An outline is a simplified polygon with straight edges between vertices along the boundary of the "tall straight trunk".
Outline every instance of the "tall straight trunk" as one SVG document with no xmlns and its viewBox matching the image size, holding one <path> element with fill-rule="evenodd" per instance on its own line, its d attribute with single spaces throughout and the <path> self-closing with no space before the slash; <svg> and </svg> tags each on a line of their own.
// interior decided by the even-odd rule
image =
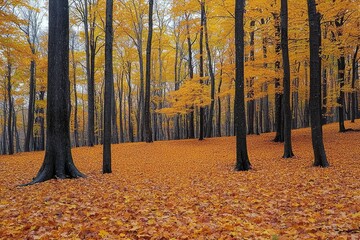
<svg viewBox="0 0 360 240">
<path fill-rule="evenodd" d="M 87 84 L 88 106 L 88 115 L 87 142 L 87 146 L 94 146 L 95 142 L 95 126 L 94 128 L 95 123 L 94 114 L 95 105 L 94 86 L 94 82 L 92 77 L 91 70 L 92 61 L 90 60 L 91 56 L 90 51 L 90 40 L 91 36 L 89 34 L 88 11 L 88 0 L 84 0 L 85 4 L 84 11 L 84 17 L 83 21 L 85 34 L 85 42 L 86 64 L 86 68 Z"/>
<path fill-rule="evenodd" d="M 24 150 L 25 152 L 29 152 L 31 150 L 30 145 L 33 134 L 34 118 L 35 103 L 36 83 L 35 72 L 36 64 L 35 60 L 32 60 L 30 66 L 30 90 L 29 95 L 28 114 L 27 129 L 25 137 L 25 141 Z"/>
<path fill-rule="evenodd" d="M 132 66 L 131 62 L 127 62 L 127 68 L 128 74 L 127 78 L 128 86 L 128 123 L 129 140 L 130 142 L 134 142 L 133 124 L 132 119 L 132 95 L 131 78 L 131 72 Z"/>
<path fill-rule="evenodd" d="M 291 119 L 292 117 L 290 103 L 291 99 L 290 94 L 291 96 L 290 68 L 289 58 L 288 41 L 288 8 L 287 4 L 288 4 L 287 0 L 281 0 L 281 44 L 283 63 L 283 79 L 284 97 L 283 101 L 284 121 L 284 153 L 283 158 L 290 158 L 294 156 L 292 149 L 291 134 Z"/>
<path fill-rule="evenodd" d="M 4 89 L 4 95 L 3 112 L 3 125 L 2 142 L 2 150 L 1 154 L 4 155 L 7 153 L 7 135 L 6 131 L 7 121 L 7 96 L 6 89 Z"/>
<path fill-rule="evenodd" d="M 149 143 L 153 142 L 152 134 L 151 121 L 150 101 L 151 101 L 150 97 L 151 93 L 151 53 L 153 30 L 153 8 L 154 0 L 149 0 L 149 26 L 147 43 L 146 54 L 146 74 L 145 105 L 144 113 L 145 135 L 145 139 L 147 143 Z M 161 68 L 160 71 L 162 71 Z"/>
<path fill-rule="evenodd" d="M 79 147 L 79 130 L 78 117 L 78 104 L 77 85 L 77 76 L 76 72 L 77 66 L 75 59 L 75 55 L 74 42 L 72 42 L 71 49 L 72 64 L 73 72 L 73 81 L 74 99 L 74 143 L 75 147 Z M 71 40 L 74 41 L 74 40 L 75 39 Z"/>
<path fill-rule="evenodd" d="M 255 105 L 254 92 L 253 86 L 254 84 L 254 78 L 252 77 L 251 76 L 248 82 L 249 85 L 248 98 L 249 99 L 247 103 L 248 108 L 248 134 L 255 134 L 255 128 L 254 121 L 256 117 Z M 255 33 L 253 29 L 255 26 L 255 21 L 251 21 L 250 24 L 251 29 L 252 27 L 252 31 L 250 33 L 250 62 L 253 62 L 255 59 L 255 50 L 254 46 L 255 42 Z"/>
<path fill-rule="evenodd" d="M 344 70 L 345 72 L 345 58 L 346 57 L 342 56 L 338 59 L 338 76 L 340 91 L 339 98 L 338 96 L 337 103 L 339 104 L 338 111 L 339 130 L 340 132 L 344 132 L 346 131 L 344 123 L 344 107 L 345 103 L 343 87 L 344 87 L 345 83 L 344 84 L 345 78 Z"/>
<path fill-rule="evenodd" d="M 262 108 L 261 115 L 261 120 L 260 124 L 262 124 L 262 128 L 263 132 L 267 133 L 270 132 L 270 122 L 271 124 L 269 113 L 269 96 L 267 95 L 261 99 L 261 110 Z M 264 59 L 267 59 L 268 56 L 267 39 L 265 36 L 262 40 L 262 44 L 263 56 Z M 263 88 L 263 92 L 267 93 L 268 91 L 268 84 L 269 83 L 265 82 L 262 87 Z M 265 24 L 265 19 L 262 18 L 261 21 L 261 25 Z M 262 65 L 264 65 L 264 68 L 268 68 L 268 64 L 266 62 Z"/>
<path fill-rule="evenodd" d="M 16 112 L 14 107 L 13 112 L 13 128 L 15 136 L 15 152 L 17 153 L 21 152 L 20 142 L 19 131 L 18 133 L 17 122 L 17 117 Z"/>
<path fill-rule="evenodd" d="M 70 92 L 69 69 L 69 6 L 67 0 L 57 1 L 51 0 L 49 3 L 49 24 L 48 59 L 47 104 L 47 131 L 45 159 L 36 177 L 30 183 L 25 185 L 34 184 L 54 178 L 58 178 L 62 179 L 68 177 L 75 178 L 84 176 L 74 165 L 71 153 L 70 132 L 69 123 L 70 125 Z"/>
<path fill-rule="evenodd" d="M 308 0 L 308 7 L 309 23 L 310 33 L 309 37 L 310 47 L 310 108 L 311 122 L 312 142 L 314 154 L 314 166 L 328 167 L 330 165 L 327 161 L 325 150 L 323 142 L 322 121 L 321 104 L 321 68 L 320 47 L 321 30 L 320 25 L 320 14 L 316 12 L 316 5 L 315 0 Z"/>
<path fill-rule="evenodd" d="M 357 56 L 359 49 L 359 45 L 357 45 L 355 51 L 355 52 L 352 58 L 352 78 L 351 85 L 352 89 L 351 98 L 351 122 L 353 122 L 354 123 L 357 116 L 356 112 L 357 110 L 356 102 L 357 94 L 355 86 L 357 70 L 356 65 L 357 60 Z"/>
<path fill-rule="evenodd" d="M 221 110 L 222 110 L 221 104 L 221 100 L 219 96 L 217 98 L 218 113 L 217 126 L 217 132 L 216 136 L 219 137 L 223 136 L 221 135 L 222 119 L 222 114 Z M 217 88 L 218 96 L 221 92 L 221 88 L 223 79 L 223 63 L 221 60 L 220 71 L 220 77 L 219 81 L 218 90 Z"/>
<path fill-rule="evenodd" d="M 12 120 L 13 114 L 12 115 L 13 110 L 12 91 L 11 75 L 12 73 L 12 64 L 9 62 L 8 61 L 7 68 L 8 73 L 7 77 L 8 83 L 7 81 L 8 107 L 8 120 L 7 124 L 8 130 L 7 128 L 8 134 L 8 153 L 9 155 L 13 155 L 14 153 L 14 134 L 12 126 L 12 124 L 13 118 Z"/>
<path fill-rule="evenodd" d="M 276 76 L 275 81 L 275 115 L 276 135 L 274 141 L 277 142 L 282 142 L 284 141 L 283 118 L 283 109 L 282 105 L 283 99 L 283 92 L 281 91 L 281 87 L 280 78 Z M 279 58 L 280 58 L 281 47 L 280 34 L 281 36 L 280 18 L 279 14 L 275 13 L 274 15 L 275 25 L 275 37 L 276 43 L 275 50 L 277 58 L 276 57 L 275 66 L 275 71 L 278 73 L 280 70 L 280 62 Z"/>
<path fill-rule="evenodd" d="M 104 127 L 103 150 L 103 173 L 112 173 L 111 162 L 111 153 L 112 131 L 112 115 L 113 107 L 115 103 L 113 100 L 114 93 L 113 78 L 113 0 L 106 0 L 106 16 L 105 39 L 105 80 L 104 103 Z"/>
<path fill-rule="evenodd" d="M 111 99 L 112 117 L 112 143 L 114 144 L 118 144 L 119 142 L 118 130 L 117 117 L 116 99 L 115 95 L 115 91 L 114 82 L 113 84 L 112 95 Z"/>
<path fill-rule="evenodd" d="M 123 106 L 124 86 L 123 81 L 124 75 L 124 71 L 122 71 L 120 79 L 119 78 L 117 74 L 117 81 L 119 100 L 119 119 L 120 137 L 120 143 L 124 143 L 125 142 L 124 129 L 123 115 L 123 111 L 124 107 Z"/>
<path fill-rule="evenodd" d="M 199 51 L 200 55 L 200 63 L 199 70 L 200 80 L 200 84 L 203 85 L 204 84 L 203 80 L 204 74 L 204 66 L 203 47 L 204 32 L 205 12 L 205 6 L 203 0 L 201 0 L 200 5 L 201 3 L 201 18 L 200 37 L 200 47 Z M 199 140 L 204 140 L 204 107 L 200 107 L 200 112 L 199 129 Z"/>
<path fill-rule="evenodd" d="M 190 35 L 190 28 L 189 23 L 188 21 L 186 27 L 187 31 L 187 35 L 188 53 L 188 63 L 190 79 L 192 80 L 194 77 L 194 72 L 192 60 L 192 45 Z M 195 131 L 194 120 L 195 122 L 194 115 L 194 108 L 192 105 L 191 109 L 192 108 L 190 113 L 189 116 L 189 133 L 188 138 L 195 138 Z"/>
<path fill-rule="evenodd" d="M 227 101 L 226 106 L 226 136 L 231 136 L 232 132 L 231 134 L 231 99 L 230 95 L 228 95 L 226 101 Z"/>
<path fill-rule="evenodd" d="M 205 42 L 207 54 L 208 66 L 210 78 L 211 92 L 210 94 L 211 102 L 209 110 L 209 114 L 207 126 L 207 137 L 211 137 L 213 134 L 213 120 L 214 116 L 215 98 L 215 76 L 213 67 L 213 63 L 212 59 L 210 46 L 209 41 L 208 26 L 207 17 L 205 9 L 204 10 L 204 26 Z M 205 1 L 203 4 L 203 8 L 205 8 Z M 221 135 L 221 134 L 222 133 L 218 134 Z"/>
<path fill-rule="evenodd" d="M 235 116 L 236 146 L 236 163 L 235 170 L 240 171 L 246 171 L 250 169 L 251 165 L 248 157 L 246 137 L 246 126 L 245 105 L 244 82 L 244 16 L 245 0 L 236 0 L 235 5 L 235 29 L 236 63 L 236 69 L 235 92 Z"/>
</svg>

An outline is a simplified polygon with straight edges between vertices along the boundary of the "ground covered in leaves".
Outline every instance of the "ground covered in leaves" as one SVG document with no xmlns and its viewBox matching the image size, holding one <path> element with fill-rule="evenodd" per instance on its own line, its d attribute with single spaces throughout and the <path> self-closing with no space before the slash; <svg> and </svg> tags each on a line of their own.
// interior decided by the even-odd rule
<svg viewBox="0 0 360 240">
<path fill-rule="evenodd" d="M 273 134 L 249 137 L 249 153 L 254 169 L 248 172 L 233 172 L 235 157 L 235 141 L 234 137 L 207 139 L 203 141 L 191 140 L 113 145 L 113 174 L 101 175 L 102 159 L 102 146 L 91 148 L 79 148 L 73 150 L 73 157 L 79 169 L 89 177 L 84 179 L 70 180 L 54 180 L 27 187 L 17 187 L 17 185 L 29 182 L 36 174 L 43 160 L 43 153 L 29 153 L 0 157 L 0 239 L 182 239 L 360 239 L 360 132 L 338 133 L 336 123 L 325 127 L 325 144 L 331 168 L 325 169 L 312 167 L 312 149 L 309 129 L 293 130 L 293 146 L 296 157 L 288 160 L 282 159 L 283 145 L 272 142 Z M 346 124 L 349 128 L 360 129 L 360 124 Z"/>
</svg>

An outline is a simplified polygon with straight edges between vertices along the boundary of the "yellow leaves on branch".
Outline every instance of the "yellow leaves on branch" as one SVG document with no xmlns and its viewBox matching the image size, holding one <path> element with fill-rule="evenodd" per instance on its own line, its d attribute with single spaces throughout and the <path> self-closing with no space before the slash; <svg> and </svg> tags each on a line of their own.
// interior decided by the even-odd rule
<svg viewBox="0 0 360 240">
<path fill-rule="evenodd" d="M 185 114 L 194 111 L 194 107 L 203 107 L 207 106 L 211 103 L 210 92 L 210 88 L 207 84 L 199 82 L 202 80 L 204 82 L 208 80 L 208 77 L 199 78 L 201 77 L 197 77 L 195 78 L 186 80 L 179 90 L 171 92 L 168 96 L 167 99 L 171 105 L 171 107 L 162 109 L 157 111 L 159 113 L 168 114 L 166 115 Z"/>
</svg>

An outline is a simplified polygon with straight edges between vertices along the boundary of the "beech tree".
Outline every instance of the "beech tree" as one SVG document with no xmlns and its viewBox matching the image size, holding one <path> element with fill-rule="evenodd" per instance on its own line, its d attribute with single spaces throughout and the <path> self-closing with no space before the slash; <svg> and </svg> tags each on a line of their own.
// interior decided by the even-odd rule
<svg viewBox="0 0 360 240">
<path fill-rule="evenodd" d="M 245 106 L 244 83 L 244 16 L 245 0 L 236 0 L 235 5 L 235 29 L 236 63 L 236 68 L 235 91 L 235 114 L 234 121 L 235 119 L 236 142 L 236 163 L 235 170 L 240 171 L 246 171 L 250 169 L 250 164 L 248 156 L 247 148 L 246 135 L 246 123 Z"/>
<path fill-rule="evenodd" d="M 148 25 L 149 23 L 148 35 L 146 53 L 146 74 L 145 78 L 146 82 L 145 93 L 144 117 L 145 129 L 145 139 L 147 143 L 149 143 L 153 141 L 152 137 L 151 120 L 150 101 L 151 101 L 150 97 L 151 91 L 151 53 L 153 29 L 153 8 L 154 2 L 153 0 L 149 0 L 149 20 Z"/>
<path fill-rule="evenodd" d="M 287 0 L 281 0 L 281 45 L 283 60 L 283 84 L 284 88 L 283 103 L 282 105 L 284 114 L 284 153 L 283 158 L 290 158 L 294 156 L 292 151 L 291 134 L 291 120 L 292 116 L 290 104 L 291 99 L 290 98 L 291 91 L 290 86 L 290 65 L 289 61 L 288 38 L 288 4 Z"/>
<path fill-rule="evenodd" d="M 46 148 L 44 161 L 36 177 L 29 183 L 24 185 L 34 184 L 54 178 L 76 178 L 85 176 L 76 168 L 73 162 L 71 151 L 70 134 L 69 121 L 70 123 L 70 92 L 69 69 L 69 9 L 68 0 L 49 0 L 49 28 L 48 51 L 48 73 L 47 96 L 47 116 L 46 121 L 47 125 L 46 134 Z"/>
<path fill-rule="evenodd" d="M 321 37 L 320 18 L 320 14 L 316 10 L 316 5 L 315 0 L 307 0 L 308 6 L 309 26 L 310 34 L 309 32 L 310 54 L 310 110 L 311 124 L 312 142 L 314 154 L 314 166 L 328 167 L 329 165 L 327 160 L 323 142 L 322 122 L 321 89 L 321 78 L 320 43 Z"/>
<path fill-rule="evenodd" d="M 112 97 L 114 93 L 113 78 L 113 18 L 113 0 L 106 0 L 106 17 L 105 40 L 105 81 L 104 104 L 104 131 L 103 154 L 103 173 L 112 173 L 111 164 L 111 150 L 112 130 L 111 132 L 112 124 Z"/>
</svg>

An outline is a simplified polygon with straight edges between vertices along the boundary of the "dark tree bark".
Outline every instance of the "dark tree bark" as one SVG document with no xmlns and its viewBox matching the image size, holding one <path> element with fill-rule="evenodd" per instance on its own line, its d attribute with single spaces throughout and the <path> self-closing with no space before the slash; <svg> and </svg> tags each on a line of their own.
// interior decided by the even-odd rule
<svg viewBox="0 0 360 240">
<path fill-rule="evenodd" d="M 199 76 L 200 74 L 200 84 L 202 85 L 204 84 L 203 80 L 204 74 L 204 60 L 203 53 L 204 55 L 203 48 L 204 29 L 205 15 L 205 6 L 203 0 L 201 0 L 200 4 L 201 6 L 201 18 L 200 37 L 200 44 L 199 42 L 200 47 L 199 51 L 200 57 Z M 204 140 L 204 107 L 200 107 L 199 120 L 199 139 L 200 141 Z"/>
<path fill-rule="evenodd" d="M 337 100 L 338 106 L 339 104 L 338 111 L 339 131 L 341 132 L 345 132 L 346 130 L 344 122 L 344 117 L 345 111 L 344 113 L 345 99 L 345 95 L 343 89 L 343 88 L 345 84 L 345 62 L 344 49 L 341 45 L 339 48 L 341 54 L 337 61 L 338 69 L 338 78 L 340 90 L 340 92 L 339 96 Z M 340 38 L 343 34 L 341 29 L 344 24 L 344 16 L 343 16 L 336 18 L 335 24 L 337 28 L 337 33 Z"/>
<path fill-rule="evenodd" d="M 352 90 L 353 91 L 351 94 L 351 122 L 354 123 L 357 116 L 356 115 L 357 108 L 356 104 L 357 94 L 355 86 L 357 70 L 356 65 L 357 60 L 357 56 L 359 49 L 359 45 L 357 45 L 355 51 L 355 52 L 352 58 L 352 80 L 351 84 Z"/>
<path fill-rule="evenodd" d="M 190 27 L 188 21 L 186 26 L 187 30 L 187 35 L 188 53 L 188 63 L 190 79 L 193 79 L 194 77 L 194 72 L 192 60 L 192 44 L 190 36 Z M 190 113 L 189 116 L 189 131 L 188 138 L 195 138 L 194 113 L 194 108 L 193 105 Z M 188 15 L 187 17 L 189 17 Z"/>
<path fill-rule="evenodd" d="M 217 132 L 216 136 L 219 137 L 221 137 L 222 118 L 221 113 L 222 108 L 221 105 L 221 100 L 219 96 L 218 95 L 217 100 L 218 113 L 217 126 Z M 218 88 L 217 91 L 219 95 L 221 93 L 221 89 L 223 78 L 223 63 L 221 60 L 220 72 L 220 76 Z"/>
<path fill-rule="evenodd" d="M 90 59 L 90 36 L 89 32 L 88 13 L 88 0 L 84 0 L 85 5 L 84 10 L 84 19 L 83 19 L 85 35 L 85 41 L 86 63 L 87 84 L 88 104 L 88 118 L 87 133 L 88 137 L 87 142 L 87 146 L 94 146 L 95 142 L 95 130 L 94 125 L 95 127 L 94 111 L 95 107 L 94 84 L 94 79 L 92 78 L 91 69 L 92 62 Z"/>
<path fill-rule="evenodd" d="M 8 153 L 9 155 L 13 155 L 14 153 L 14 134 L 12 124 L 13 119 L 12 118 L 13 116 L 12 111 L 13 113 L 12 85 L 11 79 L 12 71 L 12 64 L 11 64 L 9 59 L 8 58 L 7 71 L 7 84 L 8 104 L 8 120 L 7 124 L 8 130 L 7 128 L 8 134 Z"/>
<path fill-rule="evenodd" d="M 283 158 L 290 158 L 294 156 L 292 149 L 291 136 L 291 120 L 292 116 L 290 104 L 291 98 L 291 93 L 290 84 L 291 86 L 290 77 L 290 65 L 289 61 L 288 38 L 288 8 L 287 4 L 288 4 L 287 0 L 281 0 L 281 44 L 283 63 L 283 75 L 284 97 L 283 101 L 284 121 L 284 153 Z"/>
<path fill-rule="evenodd" d="M 204 13 L 204 24 L 203 22 L 204 27 L 205 41 L 207 56 L 209 73 L 210 79 L 211 91 L 211 103 L 209 109 L 209 113 L 207 125 L 207 137 L 212 137 L 213 133 L 213 120 L 214 116 L 215 98 L 215 76 L 213 68 L 213 64 L 210 47 L 209 43 L 209 39 L 207 23 L 207 16 L 205 6 L 206 2 L 203 2 L 203 6 L 202 6 Z"/>
<path fill-rule="evenodd" d="M 235 119 L 236 143 L 236 162 L 235 171 L 248 171 L 251 167 L 248 156 L 247 148 L 246 135 L 246 124 L 245 107 L 244 84 L 244 16 L 245 0 L 236 0 L 235 5 L 235 35 L 236 57 L 236 69 L 235 92 L 235 114 L 234 121 Z"/>
<path fill-rule="evenodd" d="M 247 121 L 248 127 L 248 134 L 255 134 L 255 128 L 254 121 L 256 117 L 255 103 L 254 94 L 253 83 L 254 85 L 254 78 L 250 77 L 248 84 L 249 90 L 247 95 L 248 99 L 247 106 L 248 114 L 247 112 L 248 119 L 248 123 Z M 251 21 L 250 24 L 251 29 L 252 27 L 252 31 L 250 33 L 250 56 L 249 60 L 254 62 L 255 58 L 255 50 L 254 46 L 255 42 L 255 33 L 253 28 L 255 27 L 255 21 Z"/>
<path fill-rule="evenodd" d="M 31 60 L 30 71 L 30 88 L 29 97 L 28 114 L 27 129 L 25 139 L 24 151 L 28 153 L 31 149 L 30 145 L 31 139 L 33 135 L 34 118 L 35 102 L 36 84 L 35 71 L 36 65 L 35 60 Z"/>
<path fill-rule="evenodd" d="M 314 166 L 327 167 L 329 166 L 326 156 L 325 150 L 323 142 L 322 121 L 321 94 L 321 69 L 320 46 L 321 31 L 320 24 L 320 14 L 316 10 L 316 5 L 315 0 L 307 0 L 308 6 L 309 25 L 310 33 L 309 37 L 310 47 L 310 112 L 311 122 L 312 142 L 314 154 Z"/>
<path fill-rule="evenodd" d="M 283 92 L 280 90 L 281 86 L 280 79 L 278 76 L 275 80 L 275 115 L 276 135 L 274 141 L 275 142 L 284 142 L 283 120 L 283 110 L 282 106 L 283 98 Z M 280 71 L 280 62 L 279 57 L 280 59 L 281 45 L 280 37 L 281 33 L 280 20 L 280 16 L 276 13 L 274 14 L 275 26 L 275 37 L 276 43 L 275 50 L 277 57 L 275 64 L 275 71 L 278 72 Z"/>
<path fill-rule="evenodd" d="M 58 0 L 49 0 L 49 28 L 48 51 L 48 69 L 47 120 L 47 131 L 45 159 L 36 177 L 29 183 L 24 185 L 34 184 L 54 178 L 76 178 L 85 176 L 74 166 L 71 152 L 70 133 L 69 122 L 70 124 L 70 111 L 69 107 L 70 101 L 69 61 L 69 9 L 68 0 L 56 1 Z"/>
<path fill-rule="evenodd" d="M 131 77 L 131 72 L 132 64 L 131 62 L 127 62 L 127 81 L 129 90 L 128 91 L 128 124 L 129 140 L 130 142 L 134 142 L 133 124 L 132 119 L 132 94 Z"/>
<path fill-rule="evenodd" d="M 145 100 L 144 118 L 145 130 L 145 139 L 147 143 L 149 143 L 153 142 L 152 136 L 151 121 L 150 101 L 151 89 L 151 49 L 152 45 L 153 25 L 153 6 L 154 2 L 153 0 L 149 0 L 149 26 L 147 43 L 146 54 L 146 79 Z"/>
<path fill-rule="evenodd" d="M 113 78 L 113 16 L 113 0 L 106 0 L 106 16 L 105 39 L 105 80 L 104 103 L 104 128 L 103 151 L 103 173 L 112 173 L 111 162 L 111 156 L 112 128 L 112 97 L 114 93 Z"/>
</svg>

